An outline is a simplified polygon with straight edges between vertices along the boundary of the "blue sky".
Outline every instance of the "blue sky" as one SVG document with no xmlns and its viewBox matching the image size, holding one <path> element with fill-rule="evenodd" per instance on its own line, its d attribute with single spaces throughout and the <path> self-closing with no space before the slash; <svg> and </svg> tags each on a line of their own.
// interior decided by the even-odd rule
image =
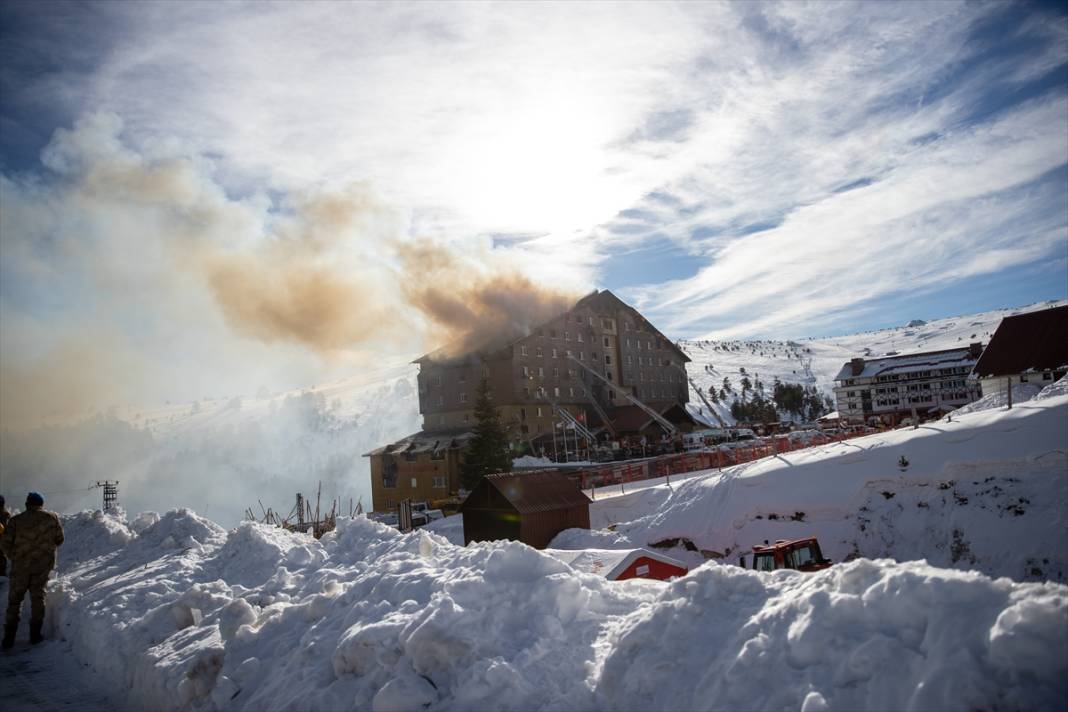
<svg viewBox="0 0 1068 712">
<path fill-rule="evenodd" d="M 377 360 L 421 349 L 401 333 L 420 322 L 400 246 L 430 243 L 452 257 L 437 278 L 463 283 L 519 270 L 540 285 L 581 293 L 595 286 L 616 290 L 673 337 L 780 337 L 835 334 L 1068 296 L 1068 14 L 1056 3 L 402 3 L 7 3 L 0 8 L 0 193 L 3 205 L 0 301 L 7 361 L 22 365 L 94 344 L 105 371 L 218 389 L 314 378 L 325 366 L 320 341 L 329 342 L 329 368 L 352 358 Z M 337 310 L 297 289 L 284 267 L 294 264 L 337 288 L 335 296 L 360 306 Z M 222 385 L 188 363 L 213 358 L 229 379 Z M 338 334 L 308 333 L 304 321 L 338 319 Z M 362 320 L 374 324 L 346 346 Z"/>
</svg>

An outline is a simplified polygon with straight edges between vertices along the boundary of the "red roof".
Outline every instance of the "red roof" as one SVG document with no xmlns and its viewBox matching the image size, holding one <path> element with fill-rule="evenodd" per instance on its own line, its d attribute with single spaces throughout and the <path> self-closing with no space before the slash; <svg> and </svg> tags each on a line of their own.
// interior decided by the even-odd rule
<svg viewBox="0 0 1068 712">
<path fill-rule="evenodd" d="M 987 347 L 973 369 L 973 373 L 980 378 L 1003 376 L 1023 373 L 1030 370 L 1039 371 L 1059 369 L 1068 365 L 1068 305 L 1007 317 L 1002 320 Z"/>
</svg>

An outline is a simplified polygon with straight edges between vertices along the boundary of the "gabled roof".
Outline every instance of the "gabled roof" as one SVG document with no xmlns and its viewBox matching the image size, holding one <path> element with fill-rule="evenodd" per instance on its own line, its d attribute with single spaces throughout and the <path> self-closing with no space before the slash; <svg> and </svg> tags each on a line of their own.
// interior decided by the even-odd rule
<svg viewBox="0 0 1068 712">
<path fill-rule="evenodd" d="M 460 507 L 461 513 L 480 487 L 493 487 L 521 514 L 567 509 L 577 506 L 589 506 L 590 500 L 575 483 L 564 474 L 553 470 L 519 473 L 503 473 L 487 475 Z"/>
<path fill-rule="evenodd" d="M 571 310 L 587 306 L 594 308 L 601 307 L 611 307 L 622 308 L 632 313 L 638 325 L 642 325 L 658 337 L 682 359 L 684 364 L 692 360 L 686 353 L 648 321 L 644 316 L 633 307 L 620 299 L 609 290 L 595 291 L 579 300 Z"/>
<path fill-rule="evenodd" d="M 1057 369 L 1068 365 L 1068 305 L 1006 317 L 1003 319 L 991 339 L 990 343 L 974 367 L 973 373 L 981 378 L 1018 374 L 1033 370 L 1039 371 Z"/>
<path fill-rule="evenodd" d="M 688 566 L 683 562 L 647 549 L 640 548 L 628 550 L 611 550 L 591 549 L 573 550 L 545 549 L 544 552 L 580 571 L 602 576 L 609 580 L 614 580 L 639 558 L 645 557 L 688 571 Z"/>
<path fill-rule="evenodd" d="M 639 432 L 653 426 L 655 422 L 649 414 L 635 405 L 616 406 L 611 412 L 610 417 L 616 430 L 623 433 L 634 432 Z M 673 424 L 688 423 L 695 425 L 699 424 L 692 414 L 680 404 L 673 403 L 655 410 Z"/>
<path fill-rule="evenodd" d="M 562 316 L 582 307 L 601 308 L 622 308 L 632 313 L 637 323 L 644 326 L 658 337 L 681 358 L 683 363 L 690 362 L 690 357 L 657 329 L 634 308 L 624 302 L 608 290 L 595 290 L 580 299 L 570 308 L 554 316 L 533 329 L 528 333 L 513 339 L 503 346 L 497 347 L 482 355 L 487 358 L 500 353 L 509 347 L 535 333 L 537 329 L 546 326 Z M 426 362 L 432 362 L 452 365 L 466 361 L 477 362 L 481 352 L 449 356 L 443 348 L 414 359 L 412 363 L 421 365 Z"/>
</svg>

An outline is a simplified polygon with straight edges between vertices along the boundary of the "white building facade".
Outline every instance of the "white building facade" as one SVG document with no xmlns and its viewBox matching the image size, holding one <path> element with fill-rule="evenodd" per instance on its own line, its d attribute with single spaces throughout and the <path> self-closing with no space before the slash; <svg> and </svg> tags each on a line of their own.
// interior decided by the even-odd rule
<svg viewBox="0 0 1068 712">
<path fill-rule="evenodd" d="M 855 358 L 843 365 L 836 378 L 835 393 L 839 415 L 843 421 L 854 423 L 880 423 L 894 425 L 915 413 L 919 418 L 932 417 L 977 400 L 981 394 L 978 381 L 970 375 L 982 352 L 982 345 L 974 342 L 970 347 L 912 354 L 887 356 L 873 359 Z"/>
</svg>

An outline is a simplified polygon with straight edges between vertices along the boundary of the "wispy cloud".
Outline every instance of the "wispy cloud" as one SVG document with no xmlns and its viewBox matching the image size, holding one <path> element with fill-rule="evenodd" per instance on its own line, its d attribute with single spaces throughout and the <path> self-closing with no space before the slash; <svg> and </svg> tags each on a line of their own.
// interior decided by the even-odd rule
<svg viewBox="0 0 1068 712">
<path fill-rule="evenodd" d="M 617 285 L 670 334 L 800 334 L 870 311 L 871 301 L 926 290 L 1036 260 L 1063 257 L 1068 217 L 1065 212 L 1067 22 L 1064 15 L 996 3 L 787 3 L 123 4 L 58 6 L 64 11 L 40 14 L 36 39 L 4 44 L 19 60 L 0 73 L 7 98 L 3 126 L 40 133 L 26 117 L 42 111 L 44 124 L 69 117 L 117 117 L 121 130 L 60 133 L 39 163 L 8 170 L 2 184 L 5 234 L 3 303 L 6 333 L 19 324 L 19 353 L 46 353 L 68 325 L 84 322 L 87 306 L 123 340 L 201 352 L 174 325 L 198 323 L 199 338 L 221 338 L 234 311 L 219 307 L 209 291 L 182 291 L 179 300 L 160 297 L 155 285 L 175 281 L 156 240 L 129 237 L 186 230 L 216 251 L 265 256 L 285 219 L 313 196 L 364 185 L 390 216 L 389 229 L 353 229 L 318 258 L 346 266 L 378 294 L 404 291 L 384 278 L 394 265 L 382 234 L 426 237 L 464 251 L 469 262 L 490 261 L 523 271 L 535 281 L 574 288 L 602 281 L 613 254 L 668 254 L 680 279 L 644 284 Z M 138 169 L 129 174 L 81 176 L 72 195 L 70 162 L 110 156 Z M 134 282 L 137 308 L 112 298 L 107 285 L 132 283 L 128 261 L 155 267 L 152 278 Z M 187 219 L 190 211 L 211 210 L 225 218 L 203 231 Z M 80 50 L 66 40 L 78 31 L 98 39 Z M 262 261 L 236 274 L 276 274 Z M 129 196 L 157 190 L 148 207 Z M 283 325 L 301 315 L 274 309 Z M 161 346 L 145 362 L 167 362 Z M 165 193 L 173 209 L 161 211 L 157 198 Z M 34 6 L 8 6 L 13 17 Z"/>
</svg>

